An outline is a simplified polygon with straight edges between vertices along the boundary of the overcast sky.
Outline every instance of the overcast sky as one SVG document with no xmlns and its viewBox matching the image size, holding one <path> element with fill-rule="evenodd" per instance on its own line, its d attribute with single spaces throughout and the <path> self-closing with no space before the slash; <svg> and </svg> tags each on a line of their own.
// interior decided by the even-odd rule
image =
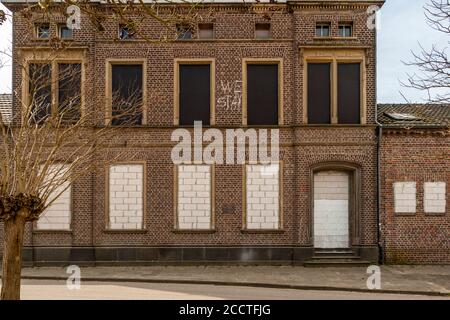
<svg viewBox="0 0 450 320">
<path fill-rule="evenodd" d="M 430 0 L 387 0 L 385 5 L 381 11 L 381 30 L 378 31 L 378 72 L 377 76 L 378 86 L 377 91 L 379 103 L 398 103 L 405 102 L 403 97 L 400 94 L 400 90 L 411 102 L 421 102 L 426 98 L 425 94 L 415 90 L 403 88 L 399 82 L 406 79 L 406 72 L 413 73 L 415 70 L 410 67 L 404 66 L 401 61 L 412 61 L 411 50 L 419 51 L 419 43 L 428 49 L 432 44 L 436 44 L 442 48 L 449 46 L 449 37 L 439 32 L 432 30 L 427 24 L 424 17 L 423 6 Z M 0 69 L 0 93 L 4 93 L 11 92 L 11 71 L 10 62 L 2 56 L 1 61 L 6 62 L 6 65 Z M 0 49 L 8 49 L 11 39 L 11 23 L 9 21 L 0 27 Z M 3 5 L 0 4 L 0 8 L 4 9 Z"/>
</svg>

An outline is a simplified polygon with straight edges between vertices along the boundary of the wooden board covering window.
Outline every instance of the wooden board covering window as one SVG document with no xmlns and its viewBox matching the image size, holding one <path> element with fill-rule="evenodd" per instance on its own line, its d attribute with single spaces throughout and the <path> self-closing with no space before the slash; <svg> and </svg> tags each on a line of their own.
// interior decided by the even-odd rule
<svg viewBox="0 0 450 320">
<path fill-rule="evenodd" d="M 360 106 L 361 100 L 360 85 L 360 63 L 338 63 L 338 122 L 341 124 L 360 124 Z"/>
<path fill-rule="evenodd" d="M 31 106 L 32 110 L 30 115 L 35 123 L 40 123 L 44 121 L 47 117 L 51 115 L 52 109 L 52 100 L 51 83 L 52 79 L 51 70 L 51 65 L 42 63 L 33 63 L 29 65 L 29 90 Z"/>
<path fill-rule="evenodd" d="M 279 93 L 278 64 L 247 64 L 247 125 L 278 125 L 279 111 L 278 113 Z"/>
<path fill-rule="evenodd" d="M 58 66 L 58 110 L 62 115 L 63 119 L 71 121 L 75 121 L 79 119 L 81 115 L 81 63 L 60 63 Z"/>
<path fill-rule="evenodd" d="M 331 65 L 330 63 L 308 63 L 308 91 L 307 95 L 308 103 L 308 124 L 331 124 L 331 83 L 330 79 Z"/>
<path fill-rule="evenodd" d="M 202 125 L 209 125 L 210 121 L 211 85 L 210 86 L 211 76 L 211 66 L 208 64 L 180 64 L 179 69 L 179 125 L 194 125 L 194 121 L 202 121 Z"/>
<path fill-rule="evenodd" d="M 113 125 L 126 124 L 136 124 L 138 125 L 142 123 L 143 84 L 143 69 L 141 64 L 126 64 L 122 65 L 118 64 L 114 64 L 112 67 L 112 114 L 113 118 L 112 123 Z"/>
</svg>

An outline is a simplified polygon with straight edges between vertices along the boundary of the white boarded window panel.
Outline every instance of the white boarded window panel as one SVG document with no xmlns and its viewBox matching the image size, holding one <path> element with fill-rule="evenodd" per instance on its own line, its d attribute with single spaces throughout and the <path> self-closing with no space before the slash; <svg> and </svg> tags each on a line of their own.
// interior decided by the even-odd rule
<svg viewBox="0 0 450 320">
<path fill-rule="evenodd" d="M 270 165 L 246 165 L 246 228 L 251 230 L 254 229 L 279 229 L 280 223 L 280 213 L 279 194 L 280 188 L 279 184 L 280 170 L 279 164 L 272 164 Z"/>
<path fill-rule="evenodd" d="M 178 228 L 186 230 L 209 229 L 211 228 L 211 167 L 208 165 L 178 165 Z"/>
<path fill-rule="evenodd" d="M 144 174 L 144 166 L 140 164 L 121 164 L 119 165 L 112 165 L 109 170 L 109 228 L 115 230 L 130 230 L 143 228 L 143 196 Z"/>
<path fill-rule="evenodd" d="M 394 182 L 394 205 L 396 213 L 416 213 L 416 182 Z"/>
<path fill-rule="evenodd" d="M 49 167 L 47 175 L 47 181 L 51 182 L 51 179 L 55 178 L 55 184 L 62 184 L 56 187 L 48 199 L 48 203 L 54 201 L 41 215 L 37 223 L 37 229 L 44 230 L 70 230 L 71 218 L 71 188 L 70 181 L 66 181 L 64 176 L 67 172 L 67 165 L 61 164 L 56 164 Z"/>
<path fill-rule="evenodd" d="M 314 246 L 317 248 L 347 248 L 349 245 L 349 173 L 342 171 L 322 171 L 314 174 Z"/>
<path fill-rule="evenodd" d="M 424 208 L 425 212 L 430 213 L 446 213 L 446 182 L 424 182 Z"/>
</svg>

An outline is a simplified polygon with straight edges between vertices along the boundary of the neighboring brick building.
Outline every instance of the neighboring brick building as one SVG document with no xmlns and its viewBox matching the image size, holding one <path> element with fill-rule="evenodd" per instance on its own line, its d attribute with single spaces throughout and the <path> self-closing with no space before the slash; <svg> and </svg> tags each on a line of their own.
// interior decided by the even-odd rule
<svg viewBox="0 0 450 320">
<path fill-rule="evenodd" d="M 210 12 L 194 30 L 194 38 L 155 44 L 139 39 L 121 41 L 118 36 L 126 33 L 116 21 L 104 21 L 105 30 L 100 32 L 82 15 L 81 30 L 75 30 L 63 57 L 47 69 L 51 73 L 70 63 L 82 73 L 80 90 L 85 98 L 80 106 L 107 116 L 115 111 L 108 101 L 117 83 L 126 79 L 135 84 L 142 93 L 143 109 L 136 126 L 121 129 L 109 151 L 99 156 L 107 159 L 126 151 L 120 162 L 72 184 L 69 210 L 63 202 L 58 210 L 67 212 L 44 224 L 43 230 L 38 223 L 27 227 L 24 255 L 26 262 L 35 264 L 94 263 L 302 263 L 316 256 L 311 262 L 330 262 L 329 251 L 349 257 L 344 262 L 379 261 L 377 189 L 376 75 L 376 31 L 367 27 L 369 5 L 382 5 L 383 1 L 372 0 L 322 1 L 304 0 L 255 5 L 230 3 L 205 5 Z M 173 129 L 181 127 L 190 128 L 194 119 L 223 131 L 228 128 L 278 128 L 280 132 L 280 162 L 269 170 L 258 164 L 175 166 L 171 159 Z M 63 28 L 56 23 L 47 24 L 44 18 L 37 18 L 34 33 L 29 30 L 30 16 L 20 12 L 24 4 L 16 0 L 3 1 L 13 12 L 14 61 L 22 61 L 28 66 L 45 61 L 51 49 L 48 39 L 65 35 Z M 161 25 L 147 18 L 141 29 L 145 38 L 158 39 L 161 33 Z M 13 87 L 27 88 L 21 68 L 13 68 Z M 63 24 L 66 19 L 56 7 L 54 16 Z M 109 10 L 104 4 L 94 3 L 96 10 Z M 13 111 L 19 113 L 19 105 L 16 98 Z M 70 227 L 65 223 L 70 216 Z"/>
<path fill-rule="evenodd" d="M 381 206 L 380 210 L 382 230 L 381 238 L 383 244 L 386 263 L 397 264 L 423 263 L 450 264 L 450 240 L 449 191 L 448 187 L 450 183 L 450 105 L 379 105 L 378 112 L 378 120 L 382 124 L 381 147 L 381 173 Z"/>
</svg>

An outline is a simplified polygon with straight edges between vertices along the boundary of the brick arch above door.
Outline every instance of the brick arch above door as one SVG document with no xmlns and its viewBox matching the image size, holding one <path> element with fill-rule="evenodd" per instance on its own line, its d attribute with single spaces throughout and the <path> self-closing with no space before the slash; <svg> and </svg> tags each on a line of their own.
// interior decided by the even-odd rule
<svg viewBox="0 0 450 320">
<path fill-rule="evenodd" d="M 361 203 L 362 199 L 361 194 L 362 185 L 361 176 L 361 166 L 355 163 L 342 161 L 337 161 L 335 162 L 327 162 L 317 163 L 311 166 L 309 170 L 309 216 L 309 231 L 310 245 L 314 244 L 314 184 L 314 174 L 323 171 L 340 171 L 347 172 L 350 178 L 349 185 L 349 206 L 350 246 L 357 246 L 361 244 L 361 215 L 360 211 L 362 206 Z"/>
</svg>

